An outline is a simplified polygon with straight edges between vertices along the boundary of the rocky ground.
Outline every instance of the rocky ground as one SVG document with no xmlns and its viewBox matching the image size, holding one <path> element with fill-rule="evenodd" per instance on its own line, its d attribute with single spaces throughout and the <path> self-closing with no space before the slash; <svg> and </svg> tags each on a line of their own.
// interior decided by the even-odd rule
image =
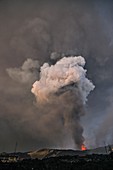
<svg viewBox="0 0 113 170">
<path fill-rule="evenodd" d="M 112 153 L 108 155 L 97 155 L 97 154 L 82 156 L 68 156 L 54 157 L 42 159 L 27 159 L 22 161 L 6 163 L 0 162 L 0 170 L 113 170 L 113 155 Z"/>
</svg>

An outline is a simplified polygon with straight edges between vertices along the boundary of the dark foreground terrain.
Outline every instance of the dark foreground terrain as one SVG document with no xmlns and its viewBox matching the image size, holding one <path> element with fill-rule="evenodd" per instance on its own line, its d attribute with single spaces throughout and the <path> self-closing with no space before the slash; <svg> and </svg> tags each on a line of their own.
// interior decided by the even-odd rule
<svg viewBox="0 0 113 170">
<path fill-rule="evenodd" d="M 0 170 L 113 170 L 113 154 L 107 155 L 98 155 L 94 154 L 92 155 L 88 155 L 80 157 L 81 156 L 70 156 L 54 157 L 43 159 L 42 160 L 36 159 L 28 159 L 20 161 L 14 162 L 4 162 L 6 163 L 0 162 Z"/>
</svg>

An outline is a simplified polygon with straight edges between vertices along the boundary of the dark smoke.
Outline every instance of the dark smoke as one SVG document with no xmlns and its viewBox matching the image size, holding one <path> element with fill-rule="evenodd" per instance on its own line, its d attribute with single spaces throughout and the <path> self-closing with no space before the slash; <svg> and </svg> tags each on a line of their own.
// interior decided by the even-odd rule
<svg viewBox="0 0 113 170">
<path fill-rule="evenodd" d="M 85 111 L 83 103 L 79 93 L 78 88 L 76 88 L 76 90 L 71 89 L 63 90 L 63 92 L 60 90 L 59 94 L 53 95 L 49 98 L 49 103 L 43 104 L 41 104 L 40 109 L 41 114 L 43 115 L 42 122 L 43 126 L 46 126 L 47 134 L 45 130 L 44 132 L 45 134 L 43 135 L 46 135 L 50 137 L 50 142 L 52 142 L 51 140 L 55 139 L 54 143 L 57 147 L 61 146 L 64 147 L 69 145 L 68 143 L 71 139 L 72 137 L 73 141 L 72 146 L 76 147 L 80 149 L 84 141 L 84 137 L 82 136 L 83 132 L 83 128 L 80 124 L 80 119 L 85 113 Z"/>
<path fill-rule="evenodd" d="M 87 114 L 83 117 L 82 122 L 85 130 L 84 134 L 86 141 L 88 147 L 98 146 L 103 144 L 103 139 L 109 143 L 113 142 L 112 127 L 112 105 L 113 101 L 112 97 L 113 89 L 112 85 L 113 83 L 113 78 L 112 74 L 113 66 L 113 6 L 113 0 L 104 1 L 106 0 L 92 0 L 88 1 L 80 0 L 81 1 L 73 0 L 60 0 L 56 1 L 48 0 L 47 1 L 41 0 L 9 0 L 0 0 L 0 19 L 1 23 L 0 30 L 0 102 L 0 129 L 2 129 L 0 133 L 1 144 L 0 145 L 0 151 L 12 151 L 17 140 L 18 142 L 18 150 L 29 150 L 44 147 L 56 147 L 55 142 L 51 142 L 51 135 L 50 140 L 39 130 L 38 125 L 42 130 L 43 126 L 40 120 L 40 113 L 32 103 L 34 97 L 30 92 L 32 84 L 37 78 L 35 73 L 39 71 L 34 68 L 28 69 L 27 73 L 33 73 L 33 80 L 29 82 L 29 86 L 25 86 L 28 82 L 21 83 L 21 79 L 12 80 L 7 74 L 6 69 L 11 68 L 19 68 L 23 76 L 24 73 L 21 67 L 25 61 L 29 58 L 33 60 L 37 60 L 41 66 L 45 62 L 53 63 L 56 61 L 49 58 L 51 52 L 55 51 L 58 53 L 69 55 L 80 55 L 84 56 L 87 62 L 86 67 L 88 71 L 88 76 L 95 84 L 96 88 L 89 98 L 87 105 Z M 67 146 L 70 146 L 72 142 L 68 142 Z M 59 56 L 54 57 L 59 59 Z M 57 146 L 64 146 L 62 144 Z"/>
</svg>

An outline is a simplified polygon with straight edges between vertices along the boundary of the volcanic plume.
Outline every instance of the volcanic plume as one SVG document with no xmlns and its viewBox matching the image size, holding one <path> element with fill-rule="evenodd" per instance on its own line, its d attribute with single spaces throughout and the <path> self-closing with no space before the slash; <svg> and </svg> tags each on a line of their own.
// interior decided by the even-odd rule
<svg viewBox="0 0 113 170">
<path fill-rule="evenodd" d="M 80 123 L 80 119 L 85 113 L 85 107 L 84 107 L 87 100 L 87 97 L 89 94 L 94 88 L 94 86 L 90 80 L 86 78 L 86 70 L 84 69 L 85 61 L 83 57 L 79 56 L 70 56 L 68 57 L 64 57 L 58 61 L 53 65 L 49 65 L 48 63 L 44 63 L 42 67 L 40 69 L 40 80 L 34 83 L 31 91 L 33 92 L 36 97 L 37 102 L 40 107 L 40 112 L 43 112 L 45 115 L 45 119 L 50 119 L 49 124 L 51 123 L 53 124 L 52 120 L 53 122 L 54 119 L 54 124 L 61 124 L 58 126 L 54 126 L 52 127 L 56 132 L 56 128 L 58 132 L 62 134 L 63 133 L 65 137 L 65 139 L 71 137 L 74 141 L 74 142 L 77 147 L 77 148 L 81 148 L 82 145 L 84 141 L 83 132 L 83 128 Z M 48 131 L 49 129 L 47 125 Z"/>
</svg>

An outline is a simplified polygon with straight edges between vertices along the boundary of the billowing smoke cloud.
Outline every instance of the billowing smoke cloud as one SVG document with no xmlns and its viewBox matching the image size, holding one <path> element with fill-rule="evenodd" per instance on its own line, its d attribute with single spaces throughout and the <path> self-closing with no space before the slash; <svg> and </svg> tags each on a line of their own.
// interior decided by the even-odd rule
<svg viewBox="0 0 113 170">
<path fill-rule="evenodd" d="M 45 113 L 47 119 L 53 117 L 54 117 L 54 113 L 56 118 L 55 119 L 54 124 L 57 124 L 57 121 L 61 121 L 62 118 L 63 120 L 60 127 L 58 127 L 60 132 L 61 126 L 64 126 L 64 130 L 65 132 L 67 128 L 70 132 L 75 143 L 78 148 L 80 148 L 84 141 L 84 139 L 82 135 L 83 133 L 83 129 L 81 125 L 80 124 L 80 117 L 85 114 L 84 105 L 86 103 L 88 94 L 90 93 L 90 91 L 94 89 L 94 85 L 86 78 L 86 70 L 83 68 L 85 64 L 85 61 L 83 57 L 79 56 L 72 56 L 68 57 L 64 57 L 55 63 L 57 64 L 49 66 L 49 64 L 45 62 L 41 68 L 40 76 L 40 80 L 35 82 L 33 85 L 32 92 L 36 97 L 38 104 L 41 104 L 41 111 Z M 43 103 L 47 103 L 45 108 L 43 104 Z M 54 125 L 52 128 L 54 133 Z M 50 111 L 49 112 L 47 108 L 46 107 L 48 107 Z M 52 121 L 51 119 L 50 123 L 50 125 Z"/>
</svg>

